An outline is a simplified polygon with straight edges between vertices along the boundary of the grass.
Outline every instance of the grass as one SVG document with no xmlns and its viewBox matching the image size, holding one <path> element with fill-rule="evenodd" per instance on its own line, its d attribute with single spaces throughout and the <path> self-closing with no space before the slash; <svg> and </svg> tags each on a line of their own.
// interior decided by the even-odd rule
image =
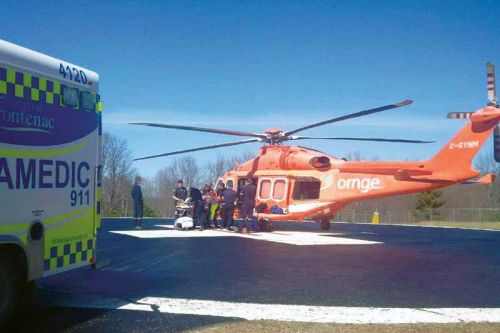
<svg viewBox="0 0 500 333">
<path fill-rule="evenodd" d="M 243 333 L 258 332 L 290 332 L 308 332 L 321 333 L 325 332 L 338 333 L 371 333 L 394 332 L 402 332 L 406 333 L 410 332 L 425 333 L 450 333 L 473 332 L 496 333 L 500 332 L 500 323 L 480 323 L 458 324 L 409 324 L 387 325 L 365 325 L 343 324 L 323 324 L 301 323 L 295 323 L 272 321 L 241 321 L 237 322 L 222 323 L 186 331 L 187 332 L 215 332 L 228 333 L 239 332 Z"/>
<path fill-rule="evenodd" d="M 500 230 L 500 222 L 464 222 L 442 221 L 424 221 L 420 222 L 409 223 L 412 225 L 423 226 L 451 227 L 462 228 L 490 229 L 493 230 Z"/>
</svg>

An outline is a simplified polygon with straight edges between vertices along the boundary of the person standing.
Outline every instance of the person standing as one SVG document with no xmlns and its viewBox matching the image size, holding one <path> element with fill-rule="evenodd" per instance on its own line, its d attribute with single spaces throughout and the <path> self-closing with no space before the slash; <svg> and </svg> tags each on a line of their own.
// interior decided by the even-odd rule
<svg viewBox="0 0 500 333">
<path fill-rule="evenodd" d="M 230 183 L 226 185 L 226 189 L 222 193 L 222 224 L 223 228 L 229 229 L 234 224 L 234 220 L 233 215 L 234 214 L 235 202 L 237 198 L 237 193 L 233 189 L 233 185 Z"/>
<path fill-rule="evenodd" d="M 141 177 L 137 176 L 136 175 L 134 184 L 132 187 L 131 194 L 133 202 L 134 208 L 134 225 L 135 229 L 142 229 L 143 215 L 143 200 L 142 191 L 140 185 L 141 181 L 142 181 Z"/>
<path fill-rule="evenodd" d="M 184 201 L 185 201 L 188 196 L 188 194 L 187 190 L 184 186 L 182 180 L 178 180 L 177 185 L 172 198 L 174 199 L 174 204 L 175 220 L 179 217 L 176 211 L 176 207 L 179 202 Z"/>
<path fill-rule="evenodd" d="M 225 189 L 225 185 L 221 180 L 217 185 L 217 187 L 215 193 L 215 203 L 212 207 L 211 217 L 215 228 L 220 228 L 220 227 L 217 221 L 217 215 L 219 212 L 219 214 L 221 218 L 221 226 L 222 224 L 223 217 L 222 204 L 222 194 Z"/>
<path fill-rule="evenodd" d="M 251 179 L 247 179 L 241 193 L 242 194 L 242 198 L 239 216 L 240 221 L 238 231 L 241 232 L 244 227 L 247 229 L 247 232 L 250 232 L 250 227 L 247 223 L 249 219 L 253 218 L 253 213 L 255 205 L 256 187 L 253 183 Z"/>
<path fill-rule="evenodd" d="M 193 222 L 194 226 L 199 225 L 202 232 L 204 229 L 204 203 L 202 194 L 200 190 L 196 187 L 190 186 L 189 192 L 189 196 L 185 202 L 192 202 L 193 206 Z"/>
<path fill-rule="evenodd" d="M 204 205 L 204 221 L 205 227 L 210 228 L 211 226 L 211 216 L 212 206 L 216 199 L 215 198 L 215 192 L 212 187 L 212 184 L 208 183 L 205 183 L 203 190 L 202 188 L 202 193 Z"/>
</svg>

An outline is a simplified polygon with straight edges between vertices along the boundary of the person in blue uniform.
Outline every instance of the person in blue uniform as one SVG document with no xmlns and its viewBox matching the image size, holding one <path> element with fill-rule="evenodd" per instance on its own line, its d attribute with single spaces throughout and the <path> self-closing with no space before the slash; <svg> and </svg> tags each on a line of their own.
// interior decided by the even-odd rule
<svg viewBox="0 0 500 333">
<path fill-rule="evenodd" d="M 227 184 L 225 189 L 222 193 L 221 197 L 222 205 L 222 224 L 223 228 L 229 229 L 234 224 L 234 220 L 233 215 L 234 214 L 235 202 L 237 198 L 237 193 L 233 189 L 231 184 Z"/>
<path fill-rule="evenodd" d="M 141 187 L 140 188 L 141 179 L 138 175 L 136 178 L 135 176 L 135 182 L 133 186 L 132 187 L 131 194 L 133 202 L 134 208 L 134 225 L 135 229 L 142 229 L 143 215 L 143 199 Z"/>
<path fill-rule="evenodd" d="M 179 216 L 177 215 L 176 208 L 177 203 L 181 202 L 186 200 L 188 196 L 188 192 L 186 188 L 184 187 L 183 182 L 182 180 L 178 180 L 176 188 L 173 193 L 174 205 L 175 218 L 177 219 Z"/>
<path fill-rule="evenodd" d="M 186 202 L 191 202 L 193 205 L 193 221 L 195 227 L 197 224 L 202 232 L 204 229 L 204 203 L 202 194 L 200 190 L 196 187 L 190 186 L 189 191 L 189 195 Z"/>
<path fill-rule="evenodd" d="M 250 227 L 247 222 L 248 220 L 253 218 L 253 211 L 255 206 L 256 188 L 251 179 L 247 179 L 243 188 L 241 192 L 241 205 L 239 215 L 239 226 L 238 231 L 241 232 L 243 228 L 247 228 L 247 232 L 250 232 Z"/>
</svg>

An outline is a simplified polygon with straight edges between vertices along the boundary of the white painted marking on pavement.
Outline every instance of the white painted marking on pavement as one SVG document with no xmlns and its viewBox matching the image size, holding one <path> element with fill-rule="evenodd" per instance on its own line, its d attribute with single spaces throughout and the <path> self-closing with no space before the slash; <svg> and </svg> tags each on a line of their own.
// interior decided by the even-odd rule
<svg viewBox="0 0 500 333">
<path fill-rule="evenodd" d="M 73 295 L 61 294 L 45 298 L 50 305 L 55 306 L 86 308 L 115 309 L 122 309 L 140 311 L 157 311 L 161 313 L 214 316 L 221 317 L 239 318 L 249 320 L 269 320 L 297 322 L 358 324 L 404 324 L 429 323 L 500 322 L 500 308 L 398 308 L 364 307 L 320 306 L 274 304 L 242 303 L 218 301 L 170 298 L 154 297 L 146 297 L 132 302 L 115 298 L 89 297 L 85 299 Z"/>
<path fill-rule="evenodd" d="M 422 225 L 412 224 L 399 224 L 395 223 L 391 224 L 385 223 L 379 223 L 378 226 L 382 226 L 403 227 L 409 227 L 426 228 L 447 229 L 471 230 L 480 231 L 487 231 L 500 232 L 500 230 L 496 229 L 487 229 L 469 227 L 465 227 L 443 226 Z M 338 224 L 342 224 L 357 225 L 355 224 L 364 225 L 369 225 L 373 226 L 375 224 L 369 223 L 364 223 L 358 222 L 354 223 L 350 222 L 342 222 L 338 221 L 340 222 L 334 222 L 332 223 Z"/>
<path fill-rule="evenodd" d="M 304 246 L 313 245 L 364 245 L 381 244 L 380 242 L 357 239 L 338 237 L 343 234 L 303 232 L 282 231 L 273 233 L 260 233 L 246 234 L 224 231 L 204 230 L 206 231 L 192 230 L 126 230 L 124 231 L 111 231 L 109 232 L 140 238 L 191 238 L 214 237 L 238 237 L 294 245 Z M 162 224 L 160 227 L 164 227 Z"/>
</svg>

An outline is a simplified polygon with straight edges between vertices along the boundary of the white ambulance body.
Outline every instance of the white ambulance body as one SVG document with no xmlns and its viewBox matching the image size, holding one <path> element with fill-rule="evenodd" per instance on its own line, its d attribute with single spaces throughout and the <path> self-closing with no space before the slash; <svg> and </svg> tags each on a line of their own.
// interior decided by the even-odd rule
<svg viewBox="0 0 500 333">
<path fill-rule="evenodd" d="M 96 230 L 100 222 L 100 152 L 102 141 L 101 103 L 98 92 L 99 79 L 96 73 L 86 69 L 4 41 L 0 39 L 0 322 L 5 320 L 12 312 L 18 302 L 22 286 L 28 281 L 71 269 L 95 263 Z"/>
</svg>

